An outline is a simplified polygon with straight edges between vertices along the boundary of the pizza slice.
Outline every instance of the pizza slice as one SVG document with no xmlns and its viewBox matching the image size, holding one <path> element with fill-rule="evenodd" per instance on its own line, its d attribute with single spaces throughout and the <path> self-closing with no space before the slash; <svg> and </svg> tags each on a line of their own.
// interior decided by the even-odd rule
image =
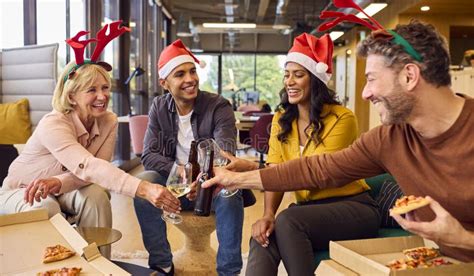
<svg viewBox="0 0 474 276">
<path fill-rule="evenodd" d="M 385 266 L 389 267 L 392 270 L 405 270 L 419 268 L 423 268 L 430 267 L 430 263 L 425 262 L 423 259 L 417 260 L 398 259 L 400 260 L 395 260 L 390 262 Z"/>
<path fill-rule="evenodd" d="M 48 263 L 62 260 L 66 259 L 75 255 L 75 252 L 59 244 L 58 245 L 47 247 L 45 250 L 43 258 L 43 263 Z"/>
<path fill-rule="evenodd" d="M 393 214 L 404 214 L 427 205 L 430 204 L 430 200 L 427 199 L 423 197 L 419 197 L 411 195 L 409 196 L 404 196 L 396 200 L 394 207 L 390 209 L 390 213 Z"/>
<path fill-rule="evenodd" d="M 450 261 L 446 260 L 442 258 L 437 258 L 432 260 L 431 259 L 430 264 L 435 267 L 438 266 L 445 265 L 449 265 L 454 264 Z"/>
<path fill-rule="evenodd" d="M 37 273 L 37 276 L 75 276 L 79 275 L 82 268 L 75 267 L 69 268 L 64 267 L 60 269 L 55 269 Z"/>
<path fill-rule="evenodd" d="M 419 259 L 427 260 L 435 258 L 440 256 L 439 250 L 438 250 L 434 248 L 426 247 L 417 247 L 415 248 L 414 248 L 403 250 L 403 254 L 409 259 L 414 260 L 421 260 Z"/>
</svg>

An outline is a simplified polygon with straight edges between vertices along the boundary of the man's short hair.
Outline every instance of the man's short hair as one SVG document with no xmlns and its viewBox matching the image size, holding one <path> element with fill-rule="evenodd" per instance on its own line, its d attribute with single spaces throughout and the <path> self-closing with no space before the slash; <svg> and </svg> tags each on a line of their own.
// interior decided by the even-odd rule
<svg viewBox="0 0 474 276">
<path fill-rule="evenodd" d="M 371 54 L 376 54 L 384 56 L 388 67 L 393 69 L 398 72 L 408 63 L 412 63 L 416 64 L 420 67 L 421 75 L 427 82 L 438 87 L 443 86 L 448 86 L 452 83 L 449 72 L 450 58 L 445 38 L 438 33 L 433 25 L 424 23 L 417 20 L 411 20 L 409 24 L 401 24 L 397 25 L 394 31 L 405 39 L 422 57 L 422 62 L 418 62 L 404 50 L 403 46 L 396 44 L 391 40 L 385 37 L 371 34 L 366 39 L 359 43 L 357 50 L 357 56 L 366 57 Z"/>
</svg>

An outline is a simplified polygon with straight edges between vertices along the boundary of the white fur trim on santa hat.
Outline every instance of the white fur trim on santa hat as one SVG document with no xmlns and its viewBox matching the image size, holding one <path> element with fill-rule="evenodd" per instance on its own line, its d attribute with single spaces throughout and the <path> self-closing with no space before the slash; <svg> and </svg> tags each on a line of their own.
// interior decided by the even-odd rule
<svg viewBox="0 0 474 276">
<path fill-rule="evenodd" d="M 331 76 L 331 74 L 327 73 L 326 72 L 328 68 L 328 65 L 322 62 L 319 63 L 314 60 L 306 55 L 298 52 L 291 52 L 287 55 L 286 59 L 285 64 L 289 62 L 294 62 L 299 64 L 304 67 L 314 75 L 320 79 L 323 83 L 327 84 Z"/>
<path fill-rule="evenodd" d="M 169 61 L 161 68 L 159 68 L 159 77 L 160 79 L 164 79 L 178 66 L 184 63 L 195 63 L 195 60 L 189 55 L 181 55 L 173 58 Z"/>
</svg>

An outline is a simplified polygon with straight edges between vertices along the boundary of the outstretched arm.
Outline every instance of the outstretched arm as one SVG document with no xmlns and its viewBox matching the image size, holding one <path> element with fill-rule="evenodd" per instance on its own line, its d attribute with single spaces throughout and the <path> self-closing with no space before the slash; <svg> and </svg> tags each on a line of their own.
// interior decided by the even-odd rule
<svg viewBox="0 0 474 276">
<path fill-rule="evenodd" d="M 239 173 L 230 171 L 223 168 L 214 167 L 213 171 L 216 176 L 203 183 L 203 187 L 207 188 L 214 185 L 219 184 L 231 190 L 236 189 L 250 189 L 263 190 L 262 182 L 260 176 L 260 172 L 257 170 L 246 172 Z"/>
<path fill-rule="evenodd" d="M 474 249 L 474 233 L 465 229 L 456 218 L 455 218 L 436 201 L 429 197 L 426 198 L 431 201 L 430 206 L 436 216 L 434 220 L 429 222 L 423 222 L 419 221 L 417 216 L 413 213 L 408 213 L 405 218 L 399 215 L 393 214 L 391 215 L 399 224 L 404 229 L 427 239 L 432 240 L 437 243 L 452 247 L 462 248 L 471 250 Z"/>
</svg>

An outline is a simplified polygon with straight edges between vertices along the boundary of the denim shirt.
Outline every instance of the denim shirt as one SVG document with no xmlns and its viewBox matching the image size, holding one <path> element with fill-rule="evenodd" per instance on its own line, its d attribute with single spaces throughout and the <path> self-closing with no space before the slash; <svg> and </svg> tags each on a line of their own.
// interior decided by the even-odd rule
<svg viewBox="0 0 474 276">
<path fill-rule="evenodd" d="M 167 177 L 171 169 L 176 156 L 176 148 L 178 141 L 177 137 L 178 133 L 178 123 L 179 117 L 177 111 L 175 102 L 171 94 L 167 94 L 154 98 L 149 114 L 149 121 L 144 140 L 144 150 L 141 160 L 146 170 L 153 170 Z M 198 91 L 191 119 L 191 126 L 195 140 L 210 138 L 214 138 L 222 149 L 234 154 L 236 147 L 236 138 L 237 132 L 235 124 L 235 119 L 232 107 L 229 101 L 217 94 L 210 93 L 205 91 Z"/>
</svg>

